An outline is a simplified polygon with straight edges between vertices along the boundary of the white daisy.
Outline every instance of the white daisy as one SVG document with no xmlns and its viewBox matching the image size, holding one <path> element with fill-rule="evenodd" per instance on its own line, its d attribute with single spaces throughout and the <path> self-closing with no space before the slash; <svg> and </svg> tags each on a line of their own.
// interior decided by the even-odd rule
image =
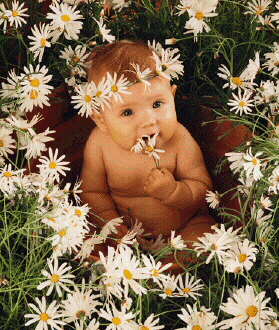
<svg viewBox="0 0 279 330">
<path fill-rule="evenodd" d="M 15 26 L 16 30 L 19 27 L 21 27 L 23 23 L 27 23 L 24 17 L 28 17 L 29 15 L 25 13 L 28 9 L 27 8 L 23 8 L 24 4 L 24 2 L 20 4 L 18 1 L 13 1 L 12 4 L 12 9 L 7 11 L 6 13 L 8 18 L 8 20 L 11 26 Z"/>
<path fill-rule="evenodd" d="M 67 299 L 61 302 L 62 311 L 64 315 L 64 321 L 68 323 L 73 322 L 76 324 L 80 323 L 81 325 L 85 321 L 90 319 L 92 313 L 97 312 L 96 307 L 102 304 L 98 300 L 101 295 L 92 294 L 93 289 L 87 289 L 85 282 L 83 279 L 81 290 L 76 286 L 72 292 L 67 294 Z"/>
<path fill-rule="evenodd" d="M 177 287 L 178 293 L 175 294 L 175 296 L 181 297 L 190 297 L 196 300 L 198 296 L 202 296 L 198 291 L 205 287 L 204 286 L 204 285 L 200 283 L 201 279 L 196 280 L 194 276 L 192 276 L 187 272 L 186 272 L 184 281 L 183 280 L 182 276 L 180 273 L 177 277 Z"/>
<path fill-rule="evenodd" d="M 51 148 L 49 148 L 49 157 L 45 156 L 43 156 L 38 160 L 42 163 L 36 166 L 40 168 L 40 172 L 47 177 L 52 180 L 59 182 L 60 178 L 59 176 L 60 174 L 65 176 L 66 175 L 65 171 L 71 170 L 69 169 L 71 168 L 64 166 L 70 163 L 69 162 L 61 161 L 67 156 L 63 155 L 58 158 L 58 150 L 57 148 L 53 154 L 53 152 Z"/>
<path fill-rule="evenodd" d="M 250 76 L 245 70 L 238 76 L 233 76 L 230 71 L 226 66 L 222 64 L 219 68 L 219 72 L 217 72 L 217 75 L 228 82 L 223 85 L 223 88 L 229 87 L 233 90 L 237 88 L 244 89 L 248 89 L 252 90 L 254 85 L 256 85 L 252 82 L 251 81 Z"/>
<path fill-rule="evenodd" d="M 109 86 L 110 90 L 108 97 L 114 97 L 115 101 L 119 101 L 123 102 L 121 95 L 121 93 L 126 94 L 131 94 L 131 92 L 127 91 L 128 86 L 130 82 L 124 76 L 124 74 L 121 75 L 119 79 L 117 76 L 117 74 L 115 71 L 113 76 L 110 75 L 110 73 L 107 73 L 107 82 Z"/>
<path fill-rule="evenodd" d="M 245 70 L 243 72 L 244 76 L 245 74 L 246 79 L 250 79 L 252 81 L 254 80 L 256 76 L 261 70 L 260 60 L 259 56 L 259 52 L 256 52 L 255 55 L 255 60 L 253 60 L 249 59 L 249 63 Z"/>
<path fill-rule="evenodd" d="M 195 303 L 193 306 L 192 306 L 188 304 L 186 305 L 187 311 L 185 308 L 181 308 L 182 314 L 178 314 L 177 316 L 187 324 L 187 329 L 208 330 L 215 329 L 215 325 L 213 325 L 217 318 L 212 311 L 211 313 L 210 310 L 211 309 L 207 309 L 203 306 L 199 307 L 199 311 Z"/>
<path fill-rule="evenodd" d="M 77 40 L 83 23 L 79 20 L 83 19 L 83 16 L 81 15 L 79 10 L 76 10 L 76 6 L 72 6 L 65 3 L 59 3 L 58 1 L 54 1 L 48 8 L 53 11 L 53 13 L 49 12 L 45 18 L 52 20 L 50 23 L 51 34 L 52 38 L 52 42 L 56 42 L 61 34 L 63 33 L 66 39 L 70 40 L 72 39 Z"/>
<path fill-rule="evenodd" d="M 102 236 L 101 238 L 101 235 L 97 235 L 95 232 L 91 237 L 83 241 L 83 242 L 78 253 L 75 257 L 74 259 L 79 259 L 82 261 L 86 258 L 88 258 L 93 250 L 94 250 L 95 245 L 103 243 L 104 240 Z"/>
<path fill-rule="evenodd" d="M 62 293 L 61 288 L 67 292 L 71 292 L 71 290 L 63 283 L 74 285 L 74 282 L 69 278 L 73 278 L 76 277 L 72 274 L 64 274 L 73 268 L 71 266 L 67 266 L 67 263 L 65 262 L 58 267 L 58 260 L 59 259 L 55 258 L 53 260 L 49 259 L 47 259 L 48 269 L 49 267 L 50 272 L 47 271 L 43 269 L 42 271 L 42 275 L 46 276 L 48 279 L 37 286 L 37 289 L 40 290 L 44 289 L 45 287 L 49 286 L 46 296 L 49 296 L 52 292 L 54 287 L 60 298 L 61 296 L 62 298 Z"/>
<path fill-rule="evenodd" d="M 228 157 L 228 161 L 231 162 L 230 167 L 231 170 L 236 173 L 237 172 L 239 172 L 242 168 L 243 170 L 244 159 L 244 155 L 246 155 L 242 152 L 229 152 L 224 155 Z"/>
<path fill-rule="evenodd" d="M 148 68 L 141 71 L 139 64 L 135 63 L 130 63 L 134 70 L 130 70 L 135 74 L 136 78 L 136 81 L 134 82 L 142 82 L 146 85 L 151 86 L 151 83 L 147 80 L 151 73 L 151 70 Z"/>
<path fill-rule="evenodd" d="M 273 45 L 273 51 L 268 53 L 265 53 L 264 55 L 266 59 L 266 61 L 263 65 L 263 67 L 267 67 L 273 77 L 279 73 L 278 61 L 279 63 L 279 44 L 276 42 L 274 42 Z"/>
<path fill-rule="evenodd" d="M 190 9 L 193 2 L 193 0 L 180 0 L 179 6 L 178 4 L 176 7 L 176 8 L 178 11 L 177 15 L 179 15 L 179 16 L 184 14 L 184 13 Z"/>
<path fill-rule="evenodd" d="M 220 197 L 217 191 L 215 191 L 215 193 L 211 191 L 209 191 L 207 190 L 206 196 L 205 198 L 207 203 L 209 203 L 209 207 L 214 208 L 215 208 L 219 205 L 220 201 Z"/>
<path fill-rule="evenodd" d="M 154 320 L 154 315 L 153 313 L 148 316 L 148 318 L 143 322 L 145 323 L 141 323 L 139 327 L 139 330 L 159 330 L 164 328 L 166 326 L 162 325 L 157 325 L 159 322 L 160 321 L 159 318 L 155 319 Z"/>
<path fill-rule="evenodd" d="M 105 24 L 104 23 L 103 18 L 101 15 L 99 21 L 93 17 L 96 22 L 98 25 L 100 35 L 102 36 L 103 42 L 108 41 L 106 42 L 113 43 L 111 42 L 115 41 L 115 36 L 110 35 L 110 33 L 111 29 L 107 29 Z"/>
<path fill-rule="evenodd" d="M 182 235 L 177 235 L 175 238 L 175 231 L 171 231 L 170 242 L 171 246 L 176 249 L 179 250 L 181 250 L 187 247 L 187 246 L 181 236 Z"/>
<path fill-rule="evenodd" d="M 106 222 L 104 226 L 102 228 L 100 234 L 101 237 L 105 238 L 112 233 L 115 233 L 115 235 L 118 231 L 116 227 L 120 225 L 123 221 L 122 217 L 118 218 L 116 218 L 109 220 L 111 221 Z"/>
<path fill-rule="evenodd" d="M 35 158 L 40 157 L 43 151 L 47 150 L 45 143 L 53 140 L 55 139 L 47 135 L 55 133 L 55 131 L 50 131 L 48 127 L 47 130 L 44 132 L 36 134 L 32 129 L 29 129 L 30 135 L 28 139 L 24 144 L 23 146 L 18 149 L 23 150 L 27 149 L 26 150 L 26 152 L 25 157 L 29 159 L 31 158 Z"/>
<path fill-rule="evenodd" d="M 204 32 L 208 32 L 210 31 L 210 27 L 208 25 L 205 21 L 208 18 L 217 16 L 219 14 L 215 13 L 215 12 L 218 1 L 214 0 L 202 0 L 198 1 L 193 1 L 191 4 L 190 9 L 189 7 L 188 12 L 190 19 L 186 22 L 185 27 L 185 29 L 190 30 L 185 33 L 194 33 L 195 39 L 196 41 L 196 36 L 204 30 L 206 31 Z"/>
<path fill-rule="evenodd" d="M 62 321 L 56 319 L 65 316 L 59 312 L 58 311 L 59 306 L 56 306 L 56 301 L 54 301 L 47 307 L 46 303 L 46 299 L 43 295 L 41 302 L 36 296 L 35 300 L 38 306 L 35 305 L 31 303 L 28 304 L 29 307 L 33 309 L 36 313 L 37 314 L 25 314 L 24 317 L 27 318 L 31 318 L 31 320 L 27 321 L 25 324 L 26 327 L 36 322 L 38 322 L 37 326 L 36 327 L 37 330 L 47 330 L 49 325 L 52 329 L 54 328 L 57 330 L 62 330 L 62 326 L 66 324 L 66 323 Z"/>
<path fill-rule="evenodd" d="M 21 182 L 20 177 L 25 170 L 26 169 L 13 170 L 11 164 L 7 164 L 2 168 L 0 170 L 0 190 L 5 194 L 11 195 L 15 193 L 20 187 L 21 186 Z"/>
<path fill-rule="evenodd" d="M 118 277 L 121 278 L 122 282 L 124 286 L 124 294 L 126 298 L 130 287 L 135 293 L 139 295 L 146 294 L 147 290 L 139 282 L 139 280 L 144 279 L 150 278 L 149 274 L 145 270 L 145 269 L 140 266 L 140 262 L 133 253 L 133 250 L 127 247 L 120 247 L 119 251 L 118 266 Z"/>
<path fill-rule="evenodd" d="M 255 221 L 255 223 L 259 226 L 266 222 L 266 221 L 272 217 L 272 214 L 269 214 L 265 215 L 264 211 L 261 209 L 256 210 L 255 203 L 251 208 L 251 219 Z"/>
<path fill-rule="evenodd" d="M 16 142 L 12 137 L 12 133 L 14 132 L 10 129 L 3 126 L 1 126 L 0 129 L 0 155 L 3 156 L 8 157 L 8 154 L 12 154 L 15 152 L 11 149 L 15 149 L 16 148 L 15 144 Z"/>
<path fill-rule="evenodd" d="M 232 94 L 233 99 L 232 100 L 231 98 L 227 104 L 233 107 L 229 110 L 231 111 L 235 111 L 236 114 L 240 113 L 239 114 L 241 117 L 243 113 L 248 114 L 253 110 L 250 108 L 254 106 L 254 101 L 255 100 L 251 99 L 250 100 L 252 93 L 247 90 L 245 90 L 243 95 L 241 95 L 241 91 L 239 89 L 238 91 L 238 96 L 233 93 Z"/>
<path fill-rule="evenodd" d="M 154 51 L 153 53 L 153 57 L 155 58 L 157 69 L 158 71 L 163 72 L 163 75 L 167 77 L 178 79 L 179 75 L 183 75 L 184 69 L 183 62 L 179 60 L 180 54 L 176 54 L 180 51 L 176 48 L 171 48 L 163 49 L 163 47 L 159 53 L 159 58 L 158 56 Z"/>
<path fill-rule="evenodd" d="M 268 191 L 270 192 L 274 192 L 276 195 L 279 190 L 279 166 L 278 166 L 271 172 L 273 173 L 269 176 L 268 181 L 270 182 L 270 186 L 268 187 Z"/>
<path fill-rule="evenodd" d="M 227 251 L 230 247 L 232 242 L 234 241 L 233 238 L 229 237 L 227 233 L 228 232 L 221 233 L 223 232 L 219 233 L 205 233 L 203 237 L 198 238 L 199 242 L 194 242 L 193 244 L 194 248 L 197 252 L 198 257 L 201 253 L 206 252 L 204 253 L 210 252 L 206 260 L 206 263 L 209 263 L 212 258 L 216 255 L 220 263 L 222 264 L 225 257 L 229 256 L 229 253 Z"/>
<path fill-rule="evenodd" d="M 145 266 L 145 270 L 149 276 L 152 280 L 158 284 L 161 282 L 168 280 L 169 276 L 162 273 L 165 271 L 172 265 L 172 263 L 164 264 L 163 265 L 161 261 L 156 262 L 153 257 L 154 256 L 150 255 L 146 256 L 147 255 L 142 254 L 142 258 Z"/>
<path fill-rule="evenodd" d="M 97 108 L 98 110 L 98 104 L 95 99 L 95 90 L 91 88 L 94 85 L 86 83 L 85 84 L 77 85 L 75 87 L 75 91 L 77 95 L 71 95 L 73 105 L 75 103 L 74 108 L 79 110 L 78 114 L 82 116 L 85 115 L 85 117 L 90 117 L 93 113 L 94 108 L 96 112 Z"/>
<path fill-rule="evenodd" d="M 241 241 L 236 244 L 232 245 L 231 249 L 228 250 L 228 252 L 231 256 L 226 260 L 224 262 L 225 270 L 226 268 L 230 262 L 230 260 L 234 260 L 235 259 L 238 261 L 239 265 L 239 270 L 247 269 L 245 270 L 249 271 L 252 267 L 253 265 L 256 260 L 256 254 L 258 253 L 258 249 L 256 248 L 254 243 L 249 241 L 248 239 L 244 239 L 243 243 Z"/>
<path fill-rule="evenodd" d="M 0 3 L 0 25 L 3 24 L 3 32 L 6 33 L 7 26 L 8 20 L 9 10 L 5 7 L 4 3 Z"/>
<path fill-rule="evenodd" d="M 272 2 L 272 0 L 250 0 L 252 1 L 247 3 L 248 9 L 244 14 L 251 14 L 256 16 L 257 17 L 262 16 L 262 14 L 263 12 L 268 10 L 269 8 L 269 6 Z"/>
<path fill-rule="evenodd" d="M 120 12 L 123 8 L 125 8 L 129 7 L 129 6 L 131 3 L 131 1 L 123 0 L 112 0 L 112 4 L 114 9 Z"/>
<path fill-rule="evenodd" d="M 229 297 L 227 302 L 222 304 L 219 308 L 224 312 L 232 315 L 235 317 L 221 321 L 218 325 L 222 330 L 231 328 L 241 330 L 246 330 L 251 329 L 251 330 L 255 327 L 259 329 L 266 329 L 265 325 L 269 322 L 267 321 L 272 317 L 276 317 L 276 313 L 269 307 L 267 307 L 267 303 L 269 302 L 270 298 L 265 298 L 265 292 L 261 292 L 256 295 L 252 286 L 247 285 L 237 290 L 232 294 L 232 297 Z"/>
<path fill-rule="evenodd" d="M 269 197 L 265 197 L 263 194 L 260 198 L 260 203 L 259 201 L 260 206 L 267 210 L 272 211 L 272 209 L 270 208 L 272 205 L 272 203 Z"/>
<path fill-rule="evenodd" d="M 92 89 L 95 100 L 97 102 L 98 108 L 98 112 L 100 106 L 103 110 L 104 106 L 112 107 L 110 105 L 109 99 L 110 87 L 108 84 L 106 77 L 105 77 L 96 85 L 93 80 L 90 83 L 90 88 Z"/>
<path fill-rule="evenodd" d="M 100 310 L 99 315 L 101 317 L 111 322 L 107 328 L 107 329 L 114 330 L 128 330 L 130 327 L 130 323 L 135 316 L 136 315 L 131 312 L 126 313 L 126 309 L 122 307 L 120 311 L 116 308 L 114 304 L 113 305 L 112 302 L 110 307 L 107 303 L 105 307 L 105 308 Z"/>
<path fill-rule="evenodd" d="M 263 175 L 261 171 L 261 167 L 262 165 L 260 160 L 261 159 L 257 158 L 263 154 L 263 152 L 258 152 L 254 155 L 253 156 L 252 151 L 251 146 L 244 156 L 245 163 L 243 165 L 244 169 L 246 172 L 246 176 L 248 177 L 251 175 L 254 179 L 256 181 L 260 179 Z"/>
<path fill-rule="evenodd" d="M 164 299 L 168 297 L 175 297 L 175 291 L 177 288 L 177 279 L 174 274 L 173 276 L 168 276 L 168 279 L 160 283 L 160 287 L 162 291 L 163 292 L 160 294 L 158 295 Z"/>
<path fill-rule="evenodd" d="M 40 24 L 39 27 L 35 26 L 31 30 L 31 31 L 33 35 L 27 37 L 31 40 L 30 43 L 31 47 L 29 47 L 29 50 L 34 53 L 34 59 L 38 58 L 38 62 L 41 62 L 44 53 L 45 47 L 49 47 L 52 45 L 51 44 L 48 40 L 50 36 L 49 25 L 44 23 L 45 24 Z"/>
<path fill-rule="evenodd" d="M 46 96 L 51 93 L 53 86 L 46 84 L 51 80 L 52 76 L 47 74 L 49 70 L 44 66 L 40 67 L 38 64 L 35 69 L 30 63 L 29 67 L 24 67 L 24 73 L 21 74 L 19 80 L 22 89 L 22 93 L 20 96 L 20 110 L 27 111 L 32 111 L 35 106 L 43 107 L 44 104 L 48 106 L 51 104 L 47 101 L 50 99 Z"/>
</svg>

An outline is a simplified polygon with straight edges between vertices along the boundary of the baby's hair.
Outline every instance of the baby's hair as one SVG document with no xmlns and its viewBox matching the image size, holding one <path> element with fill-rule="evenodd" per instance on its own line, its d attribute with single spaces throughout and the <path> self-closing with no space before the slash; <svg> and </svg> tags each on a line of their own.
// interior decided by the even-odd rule
<svg viewBox="0 0 279 330">
<path fill-rule="evenodd" d="M 91 53 L 88 58 L 88 80 L 97 83 L 109 72 L 112 76 L 116 72 L 118 76 L 124 75 L 131 83 L 137 79 L 136 74 L 131 70 L 134 70 L 131 64 L 135 63 L 139 65 L 141 72 L 149 68 L 153 74 L 156 70 L 156 62 L 153 56 L 153 50 L 148 45 L 141 41 L 123 40 L 101 46 L 97 46 Z"/>
</svg>

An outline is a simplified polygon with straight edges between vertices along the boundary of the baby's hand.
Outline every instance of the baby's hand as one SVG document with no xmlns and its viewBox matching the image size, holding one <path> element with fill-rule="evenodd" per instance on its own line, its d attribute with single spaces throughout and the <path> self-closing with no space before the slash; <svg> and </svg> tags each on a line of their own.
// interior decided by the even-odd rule
<svg viewBox="0 0 279 330">
<path fill-rule="evenodd" d="M 160 168 L 153 168 L 148 176 L 146 181 L 144 187 L 145 192 L 151 197 L 161 200 L 165 200 L 173 193 L 176 188 L 177 183 L 172 174 L 164 167 Z"/>
</svg>

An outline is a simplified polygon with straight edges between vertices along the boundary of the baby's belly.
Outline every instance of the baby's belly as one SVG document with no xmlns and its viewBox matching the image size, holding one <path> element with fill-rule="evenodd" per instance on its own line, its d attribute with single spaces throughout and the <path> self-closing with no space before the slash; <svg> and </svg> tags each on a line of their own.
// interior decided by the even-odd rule
<svg viewBox="0 0 279 330">
<path fill-rule="evenodd" d="M 187 223 L 187 221 L 194 215 L 188 213 L 183 210 L 176 210 L 171 208 L 164 205 L 158 200 L 151 197 L 125 197 L 112 194 L 111 196 L 115 203 L 118 211 L 121 216 L 124 216 L 124 221 L 126 225 L 130 228 L 131 224 L 130 218 L 134 221 L 138 218 L 138 221 L 142 223 L 145 233 L 151 233 L 152 238 L 157 238 L 160 233 L 165 237 L 169 236 L 172 230 L 177 231 Z"/>
</svg>

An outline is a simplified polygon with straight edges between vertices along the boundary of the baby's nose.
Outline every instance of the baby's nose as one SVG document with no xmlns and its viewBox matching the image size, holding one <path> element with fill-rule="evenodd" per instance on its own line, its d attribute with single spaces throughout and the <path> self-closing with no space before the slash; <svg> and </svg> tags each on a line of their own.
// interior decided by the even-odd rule
<svg viewBox="0 0 279 330">
<path fill-rule="evenodd" d="M 147 109 L 144 113 L 143 120 L 143 124 L 142 126 L 144 127 L 152 125 L 155 125 L 157 122 L 157 118 L 156 113 L 152 110 L 154 109 Z"/>
</svg>

